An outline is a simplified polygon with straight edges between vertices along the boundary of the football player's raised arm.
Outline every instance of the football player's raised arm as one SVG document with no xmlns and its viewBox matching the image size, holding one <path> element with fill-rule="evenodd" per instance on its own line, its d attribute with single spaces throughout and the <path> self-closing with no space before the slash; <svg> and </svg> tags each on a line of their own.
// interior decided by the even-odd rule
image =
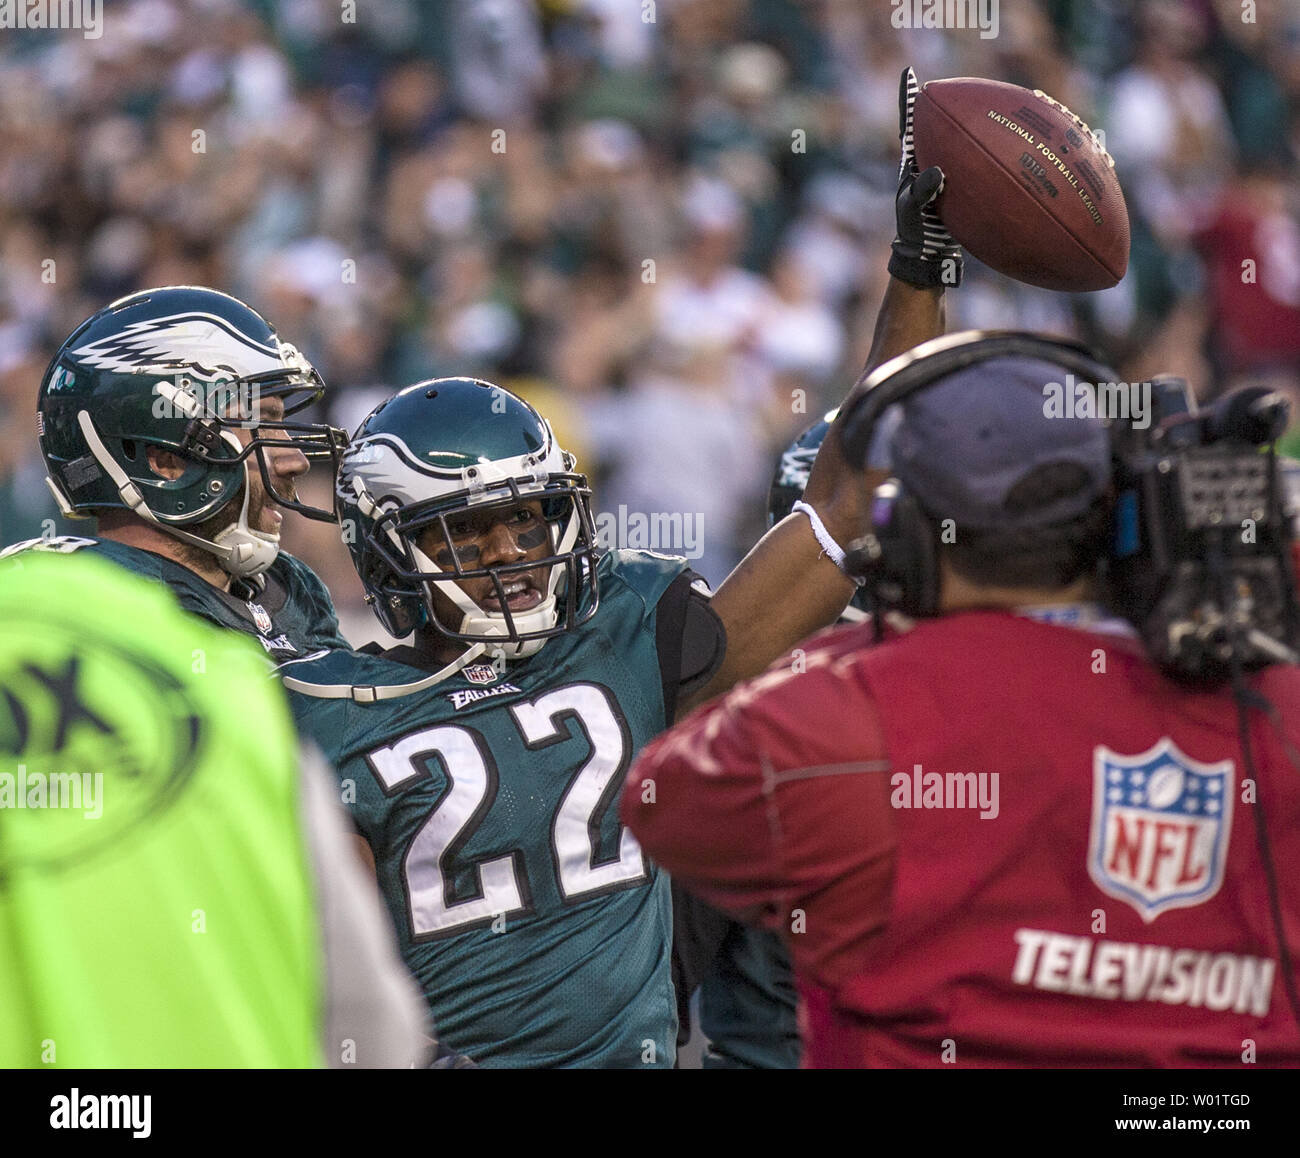
<svg viewBox="0 0 1300 1158">
<path fill-rule="evenodd" d="M 807 515 L 797 511 L 770 529 L 715 592 L 710 604 L 727 632 L 725 659 L 709 683 L 678 702 L 677 717 L 761 671 L 812 633 L 835 622 L 854 592 L 854 586 L 824 549 Z M 816 512 L 830 538 L 842 548 L 860 536 L 865 523 L 867 485 L 884 481 L 848 464 L 841 450 L 840 422 L 833 423 L 815 461 L 802 501 Z M 943 332 L 943 289 L 917 288 L 892 278 L 877 320 L 876 333 L 867 370 Z M 840 409 L 843 415 L 861 389 L 859 382 Z"/>
<path fill-rule="evenodd" d="M 863 532 L 869 488 L 884 480 L 847 462 L 841 448 L 842 418 L 851 412 L 868 373 L 890 359 L 945 333 L 944 288 L 961 284 L 963 252 L 939 220 L 932 204 L 943 188 L 944 174 L 936 167 L 918 172 L 912 148 L 912 111 L 918 86 L 910 67 L 900 77 L 899 102 L 902 155 L 896 202 L 896 233 L 889 260 L 890 279 L 880 307 L 865 372 L 839 409 L 841 418 L 832 424 L 817 456 L 802 501 L 813 513 L 797 511 L 772 528 L 718 588 L 711 605 L 726 629 L 726 657 L 710 682 L 678 703 L 678 716 L 764 669 L 808 635 L 835 622 L 853 594 L 854 586 L 832 559 Z"/>
<path fill-rule="evenodd" d="M 946 182 L 942 170 L 935 166 L 920 172 L 913 149 L 913 107 L 920 86 L 910 66 L 901 72 L 899 90 L 899 137 L 901 145 L 900 176 L 895 202 L 896 232 L 887 266 L 891 275 L 879 312 L 864 377 L 879 365 L 945 332 L 944 289 L 960 285 L 963 267 L 963 251 L 940 220 L 934 205 Z"/>
<path fill-rule="evenodd" d="M 916 287 L 891 276 L 888 283 L 876 321 L 872 344 L 862 378 L 887 361 L 930 339 L 941 336 L 946 332 L 946 319 L 944 289 L 940 287 Z"/>
</svg>

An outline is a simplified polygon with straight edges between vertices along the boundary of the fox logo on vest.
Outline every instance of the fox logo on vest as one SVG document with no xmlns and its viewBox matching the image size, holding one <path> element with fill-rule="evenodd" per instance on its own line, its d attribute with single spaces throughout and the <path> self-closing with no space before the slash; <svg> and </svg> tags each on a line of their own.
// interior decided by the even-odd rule
<svg viewBox="0 0 1300 1158">
<path fill-rule="evenodd" d="M 1233 810 L 1233 763 L 1230 759 L 1213 765 L 1201 764 L 1183 754 L 1167 736 L 1149 750 L 1129 757 L 1099 746 L 1094 750 L 1094 791 L 1088 862 L 1089 874 L 1102 892 L 1131 904 L 1148 924 L 1165 910 L 1202 904 L 1217 893 L 1223 881 Z"/>
</svg>

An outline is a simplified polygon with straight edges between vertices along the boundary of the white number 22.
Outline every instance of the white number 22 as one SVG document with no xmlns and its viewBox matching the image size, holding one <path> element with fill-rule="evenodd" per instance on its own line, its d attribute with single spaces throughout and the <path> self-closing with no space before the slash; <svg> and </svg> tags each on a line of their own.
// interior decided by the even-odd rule
<svg viewBox="0 0 1300 1158">
<path fill-rule="evenodd" d="M 522 851 L 466 865 L 455 863 L 462 848 L 489 810 L 498 792 L 498 771 L 476 733 L 456 725 L 427 727 L 368 754 L 368 762 L 388 795 L 429 772 L 426 761 L 437 755 L 445 770 L 450 787 L 418 831 L 406 853 L 403 865 L 413 937 L 422 941 L 490 922 L 497 916 L 527 912 L 532 908 Z M 621 827 L 616 857 L 597 861 L 597 846 L 604 817 L 615 802 L 630 756 L 629 738 L 605 688 L 590 684 L 572 684 L 509 709 L 527 747 L 536 750 L 570 738 L 561 721 L 572 717 L 590 745 L 590 754 L 573 776 L 552 819 L 550 844 L 561 894 L 567 902 L 632 885 L 647 877 L 642 850 L 630 830 Z M 472 867 L 477 886 L 475 897 L 449 902 L 451 870 L 456 867 Z"/>
</svg>

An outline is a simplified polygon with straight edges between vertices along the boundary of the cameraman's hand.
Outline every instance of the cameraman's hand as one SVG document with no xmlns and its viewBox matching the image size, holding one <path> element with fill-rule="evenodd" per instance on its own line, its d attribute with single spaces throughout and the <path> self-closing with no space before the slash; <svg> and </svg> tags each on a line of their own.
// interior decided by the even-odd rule
<svg viewBox="0 0 1300 1158">
<path fill-rule="evenodd" d="M 888 268 L 893 277 L 919 288 L 939 288 L 960 286 L 963 263 L 962 250 L 943 224 L 933 206 L 933 201 L 943 189 L 944 173 L 936 166 L 919 173 L 913 148 L 913 112 L 919 85 L 910 65 L 901 73 L 899 90 L 901 158 L 899 187 L 896 198 L 896 235 Z"/>
</svg>

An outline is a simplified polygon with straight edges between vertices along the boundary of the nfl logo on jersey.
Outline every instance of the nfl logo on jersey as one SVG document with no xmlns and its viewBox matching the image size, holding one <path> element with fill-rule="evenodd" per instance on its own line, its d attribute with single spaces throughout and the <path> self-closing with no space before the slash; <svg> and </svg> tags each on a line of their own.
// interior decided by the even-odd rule
<svg viewBox="0 0 1300 1158">
<path fill-rule="evenodd" d="M 258 629 L 263 635 L 269 635 L 273 630 L 273 623 L 271 618 L 262 606 L 249 600 L 247 605 Z"/>
<path fill-rule="evenodd" d="M 470 682 L 478 684 L 490 684 L 498 678 L 498 672 L 492 665 L 481 664 L 468 666 L 463 669 L 463 674 Z"/>
<path fill-rule="evenodd" d="M 1233 761 L 1205 765 L 1186 757 L 1167 736 L 1146 752 L 1128 757 L 1099 746 L 1094 751 L 1094 793 L 1088 865 L 1090 875 L 1102 892 L 1131 904 L 1148 924 L 1166 909 L 1192 906 L 1210 900 L 1222 884 L 1233 810 Z"/>
</svg>

